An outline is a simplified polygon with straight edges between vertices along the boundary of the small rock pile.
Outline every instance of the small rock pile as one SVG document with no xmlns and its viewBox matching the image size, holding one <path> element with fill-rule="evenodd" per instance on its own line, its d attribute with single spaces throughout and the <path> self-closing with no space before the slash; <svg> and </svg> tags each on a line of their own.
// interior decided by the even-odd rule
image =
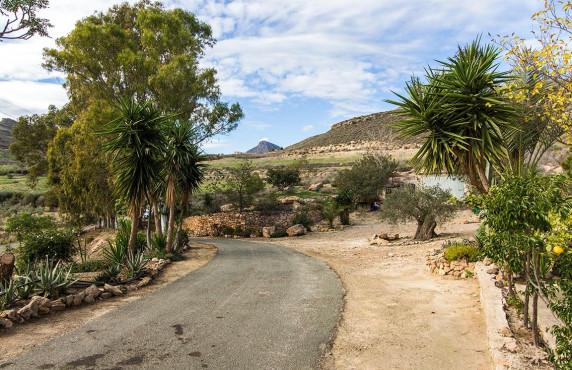
<svg viewBox="0 0 572 370">
<path fill-rule="evenodd" d="M 474 273 L 475 263 L 464 260 L 450 261 L 444 258 L 442 252 L 439 250 L 435 250 L 433 255 L 427 256 L 426 265 L 428 271 L 443 276 L 447 275 L 462 278 L 467 278 L 472 277 Z"/>
<path fill-rule="evenodd" d="M 386 233 L 382 233 L 380 234 L 375 234 L 369 239 L 370 245 L 389 245 L 391 240 L 392 241 L 397 240 L 400 238 L 399 234 L 389 235 Z"/>
<path fill-rule="evenodd" d="M 10 309 L 0 312 L 0 329 L 5 328 L 10 328 L 15 324 L 23 324 L 41 316 L 66 310 L 66 309 L 96 302 L 125 294 L 126 292 L 136 290 L 150 283 L 153 278 L 167 265 L 172 262 L 169 260 L 153 258 L 148 266 L 147 271 L 148 276 L 143 277 L 142 279 L 132 284 L 125 286 L 117 286 L 106 284 L 101 288 L 93 285 L 78 293 L 66 295 L 54 300 L 49 299 L 41 296 L 34 296 L 23 307 Z"/>
</svg>

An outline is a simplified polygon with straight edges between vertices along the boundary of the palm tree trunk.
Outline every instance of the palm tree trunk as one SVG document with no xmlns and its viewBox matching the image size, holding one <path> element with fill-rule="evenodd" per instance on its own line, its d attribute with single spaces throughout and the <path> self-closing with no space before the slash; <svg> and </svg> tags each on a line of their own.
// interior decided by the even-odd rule
<svg viewBox="0 0 572 370">
<path fill-rule="evenodd" d="M 176 206 L 172 205 L 169 208 L 169 213 L 168 224 L 167 233 L 166 252 L 168 253 L 172 253 L 173 239 L 173 230 L 175 214 L 175 207 Z"/>
<path fill-rule="evenodd" d="M 136 251 L 136 245 L 138 228 L 139 212 L 139 207 L 133 207 L 135 208 L 132 213 L 131 216 L 131 230 L 129 242 L 129 246 L 128 248 L 130 252 L 135 253 Z"/>
<path fill-rule="evenodd" d="M 157 202 L 155 199 L 152 203 L 153 212 L 155 227 L 155 234 L 161 236 L 163 235 L 161 225 L 161 221 Z"/>
</svg>

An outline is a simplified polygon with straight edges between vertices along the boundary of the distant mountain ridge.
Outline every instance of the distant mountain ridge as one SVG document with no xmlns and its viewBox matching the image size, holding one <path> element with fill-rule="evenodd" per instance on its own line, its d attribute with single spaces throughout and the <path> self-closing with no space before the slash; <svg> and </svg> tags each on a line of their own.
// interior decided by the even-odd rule
<svg viewBox="0 0 572 370">
<path fill-rule="evenodd" d="M 279 146 L 270 142 L 266 141 L 263 140 L 258 143 L 258 145 L 253 148 L 252 148 L 245 153 L 256 154 L 262 154 L 267 153 L 273 151 L 282 150 L 282 147 Z"/>
<path fill-rule="evenodd" d="M 12 128 L 16 125 L 17 121 L 9 118 L 4 118 L 0 120 L 0 149 L 8 149 L 9 145 L 14 141 L 12 134 Z"/>
</svg>

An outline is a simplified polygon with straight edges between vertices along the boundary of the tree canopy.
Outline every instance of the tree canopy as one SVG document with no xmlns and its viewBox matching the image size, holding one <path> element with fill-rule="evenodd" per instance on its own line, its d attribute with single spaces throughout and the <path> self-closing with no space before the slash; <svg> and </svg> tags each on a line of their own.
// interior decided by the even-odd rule
<svg viewBox="0 0 572 370">
<path fill-rule="evenodd" d="M 47 19 L 38 17 L 37 12 L 42 9 L 47 8 L 49 4 L 49 0 L 2 0 L 0 3 L 0 41 L 14 39 L 28 39 L 37 34 L 41 36 L 48 36 L 47 30 L 52 26 Z"/>
</svg>

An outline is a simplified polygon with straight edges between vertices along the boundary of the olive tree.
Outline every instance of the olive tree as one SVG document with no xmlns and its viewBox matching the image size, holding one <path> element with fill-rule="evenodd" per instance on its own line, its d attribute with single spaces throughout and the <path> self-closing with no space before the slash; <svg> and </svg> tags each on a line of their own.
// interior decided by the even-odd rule
<svg viewBox="0 0 572 370">
<path fill-rule="evenodd" d="M 447 220 L 452 216 L 455 209 L 454 205 L 447 203 L 451 196 L 450 192 L 442 189 L 438 186 L 430 187 L 417 187 L 407 186 L 396 189 L 392 193 L 387 195 L 383 204 L 382 217 L 392 222 L 403 222 L 411 219 L 417 221 L 417 228 L 414 239 L 419 240 L 427 240 L 436 236 L 435 229 L 438 221 L 441 222 Z"/>
</svg>

